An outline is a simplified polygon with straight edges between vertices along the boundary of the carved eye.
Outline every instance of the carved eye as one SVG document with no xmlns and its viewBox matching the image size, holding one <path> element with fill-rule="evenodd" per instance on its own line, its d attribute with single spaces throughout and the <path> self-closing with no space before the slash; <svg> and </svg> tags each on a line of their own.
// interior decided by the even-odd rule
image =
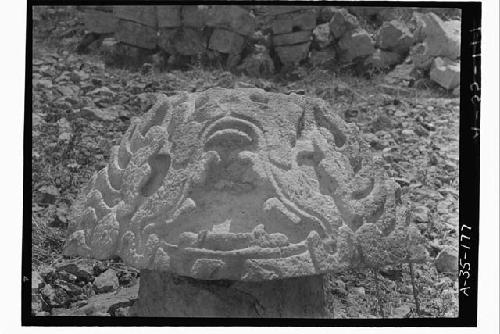
<svg viewBox="0 0 500 334">
<path fill-rule="evenodd" d="M 167 174 L 171 164 L 171 158 L 169 154 L 153 154 L 148 160 L 148 164 L 150 165 L 151 171 L 150 175 L 148 176 L 146 180 L 140 188 L 140 194 L 145 197 L 151 196 L 153 194 L 158 190 Z"/>
</svg>

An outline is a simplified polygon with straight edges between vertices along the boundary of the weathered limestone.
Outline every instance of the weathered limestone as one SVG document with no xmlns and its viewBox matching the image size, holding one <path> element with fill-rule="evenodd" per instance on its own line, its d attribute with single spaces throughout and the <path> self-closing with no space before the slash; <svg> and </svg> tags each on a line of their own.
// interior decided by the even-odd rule
<svg viewBox="0 0 500 334">
<path fill-rule="evenodd" d="M 301 318 L 324 318 L 328 316 L 326 297 L 324 291 L 324 284 L 322 275 L 257 282 L 225 281 L 201 281 L 166 273 L 143 270 L 141 274 L 141 282 L 138 301 L 135 305 L 134 315 L 139 316 L 168 317 L 210 317 Z"/>
<path fill-rule="evenodd" d="M 169 98 L 163 97 L 142 120 L 135 120 L 123 138 L 121 145 L 112 150 L 110 164 L 95 175 L 74 206 L 75 218 L 66 250 L 68 254 L 89 255 L 101 259 L 119 255 L 127 263 L 138 268 L 173 272 L 200 279 L 225 279 L 255 281 L 320 274 L 343 266 L 346 255 L 362 263 L 348 243 L 356 244 L 358 230 L 373 229 L 375 238 L 385 238 L 383 232 L 397 231 L 397 184 L 383 179 L 383 171 L 370 165 L 370 158 L 352 144 L 357 140 L 354 130 L 329 111 L 329 107 L 320 100 L 269 93 L 256 89 L 213 89 L 202 93 L 184 94 Z M 397 260 L 393 257 L 385 259 L 389 264 Z M 380 212 L 380 204 L 384 202 L 384 212 Z M 353 159 L 361 161 L 352 166 Z"/>
<path fill-rule="evenodd" d="M 345 33 L 358 28 L 359 27 L 359 23 L 356 17 L 351 14 L 345 9 L 335 9 L 332 16 L 330 20 L 330 31 L 332 35 L 335 39 L 340 39 Z"/>
<path fill-rule="evenodd" d="M 184 93 L 170 97 L 159 95 L 157 104 L 141 119 L 134 119 L 119 145 L 112 149 L 109 165 L 95 174 L 74 205 L 65 254 L 87 256 L 103 259 L 118 255 L 126 264 L 142 270 L 138 312 L 143 315 L 192 316 L 305 316 L 322 317 L 324 308 L 322 274 L 359 266 L 377 267 L 395 263 L 424 261 L 427 255 L 419 240 L 417 230 L 407 225 L 400 203 L 398 184 L 386 178 L 381 159 L 372 159 L 367 146 L 358 136 L 356 126 L 346 124 L 323 100 L 266 92 L 259 89 L 211 89 L 200 93 Z"/>
<path fill-rule="evenodd" d="M 436 82 L 445 89 L 450 90 L 455 88 L 460 85 L 460 63 L 446 58 L 437 57 L 433 61 L 430 72 L 430 79 Z"/>
<path fill-rule="evenodd" d="M 282 64 L 286 67 L 297 64 L 307 57 L 312 38 L 312 32 L 316 25 L 316 15 L 315 10 L 310 10 L 295 11 L 277 15 L 272 22 L 272 27 L 273 35 L 272 39 L 275 50 Z"/>
<path fill-rule="evenodd" d="M 350 62 L 356 58 L 370 55 L 375 52 L 374 44 L 375 44 L 370 35 L 363 29 L 358 28 L 358 29 L 348 32 L 339 40 L 338 45 L 339 49 L 342 51 L 341 56 L 343 62 Z"/>
<path fill-rule="evenodd" d="M 425 13 L 427 14 L 416 15 L 417 27 L 415 34 L 417 40 L 422 40 L 422 42 L 414 46 L 410 51 L 410 55 L 416 67 L 426 70 L 431 66 L 432 62 L 435 57 L 445 57 L 451 60 L 459 59 L 460 53 L 460 25 L 456 23 L 457 21 L 443 22 L 435 13 Z"/>
<path fill-rule="evenodd" d="M 396 52 L 403 55 L 408 53 L 410 47 L 413 43 L 413 36 L 410 32 L 408 28 L 400 21 L 396 20 L 392 20 L 392 21 L 384 23 L 378 32 L 377 37 L 377 43 L 380 49 L 387 51 L 391 51 Z"/>
</svg>

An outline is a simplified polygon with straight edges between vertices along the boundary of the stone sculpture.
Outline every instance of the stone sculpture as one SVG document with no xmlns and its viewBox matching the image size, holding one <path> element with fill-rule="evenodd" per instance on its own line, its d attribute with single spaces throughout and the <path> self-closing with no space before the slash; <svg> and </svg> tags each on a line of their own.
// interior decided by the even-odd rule
<svg viewBox="0 0 500 334">
<path fill-rule="evenodd" d="M 143 118 L 134 120 L 119 145 L 112 149 L 109 164 L 95 175 L 74 205 L 74 219 L 70 227 L 65 253 L 102 259 L 118 255 L 127 264 L 141 269 L 141 291 L 150 297 L 142 283 L 147 277 L 159 287 L 157 273 L 166 272 L 198 282 L 213 281 L 249 282 L 255 292 L 259 282 L 276 280 L 290 283 L 290 279 L 302 279 L 357 266 L 377 267 L 388 264 L 423 261 L 427 256 L 415 230 L 405 221 L 398 184 L 386 178 L 381 159 L 372 158 L 365 144 L 359 139 L 356 127 L 343 121 L 323 100 L 268 92 L 258 89 L 211 89 L 200 93 L 184 93 L 170 97 L 160 95 L 156 104 Z M 263 313 L 273 316 L 294 316 L 298 313 Z M 191 315 L 177 310 L 160 314 Z M 278 291 L 261 285 L 260 291 Z M 243 309 L 226 305 L 226 309 Z M 149 305 L 147 313 L 156 308 Z M 203 313 L 210 316 L 222 313 Z"/>
</svg>

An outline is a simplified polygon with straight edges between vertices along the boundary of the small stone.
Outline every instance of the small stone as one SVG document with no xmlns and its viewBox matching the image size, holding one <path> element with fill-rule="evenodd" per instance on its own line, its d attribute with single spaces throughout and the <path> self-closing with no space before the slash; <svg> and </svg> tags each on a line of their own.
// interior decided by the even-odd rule
<svg viewBox="0 0 500 334">
<path fill-rule="evenodd" d="M 393 309 L 393 317 L 396 318 L 407 318 L 411 312 L 411 307 L 405 304 Z"/>
<path fill-rule="evenodd" d="M 67 262 L 60 264 L 56 265 L 56 271 L 64 271 L 74 275 L 78 278 L 76 279 L 86 282 L 93 280 L 93 268 L 92 264 L 87 263 L 84 261 L 77 261 L 72 262 Z"/>
<path fill-rule="evenodd" d="M 419 223 L 425 223 L 429 222 L 429 209 L 425 206 L 418 206 L 414 209 L 413 214 L 413 216 L 416 222 Z"/>
<path fill-rule="evenodd" d="M 414 130 L 410 129 L 406 129 L 402 130 L 402 135 L 407 136 L 413 136 L 415 134 Z"/>
<path fill-rule="evenodd" d="M 119 287 L 119 281 L 117 276 L 116 275 L 116 271 L 112 269 L 108 269 L 103 273 L 96 277 L 93 283 L 95 288 L 98 293 L 103 293 L 115 290 Z"/>
<path fill-rule="evenodd" d="M 50 89 L 53 87 L 52 80 L 46 79 L 41 79 L 39 80 L 33 80 L 33 86 L 36 88 L 46 89 Z"/>
<path fill-rule="evenodd" d="M 460 63 L 446 58 L 437 57 L 434 60 L 431 67 L 430 75 L 430 79 L 434 81 L 444 88 L 448 90 L 456 88 L 460 85 Z"/>
<path fill-rule="evenodd" d="M 435 260 L 435 265 L 439 273 L 440 272 L 444 272 L 453 273 L 457 272 L 458 268 L 458 256 L 457 251 L 450 247 L 446 247 L 439 253 Z"/>
<path fill-rule="evenodd" d="M 364 296 L 365 294 L 365 288 L 363 287 L 353 287 L 349 289 L 354 293 L 358 295 Z"/>
</svg>

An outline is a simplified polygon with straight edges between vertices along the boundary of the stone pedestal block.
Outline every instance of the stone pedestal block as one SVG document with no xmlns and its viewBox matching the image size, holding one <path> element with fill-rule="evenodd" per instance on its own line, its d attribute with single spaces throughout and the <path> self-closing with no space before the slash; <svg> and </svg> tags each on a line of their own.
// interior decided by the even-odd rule
<svg viewBox="0 0 500 334">
<path fill-rule="evenodd" d="M 216 280 L 200 280 L 176 275 L 166 272 L 158 272 L 147 270 L 142 270 L 139 291 L 139 295 L 134 312 L 136 316 L 161 317 L 254 317 L 277 318 L 323 318 L 328 317 L 324 275 L 319 275 L 268 281 L 252 282 Z"/>
</svg>

